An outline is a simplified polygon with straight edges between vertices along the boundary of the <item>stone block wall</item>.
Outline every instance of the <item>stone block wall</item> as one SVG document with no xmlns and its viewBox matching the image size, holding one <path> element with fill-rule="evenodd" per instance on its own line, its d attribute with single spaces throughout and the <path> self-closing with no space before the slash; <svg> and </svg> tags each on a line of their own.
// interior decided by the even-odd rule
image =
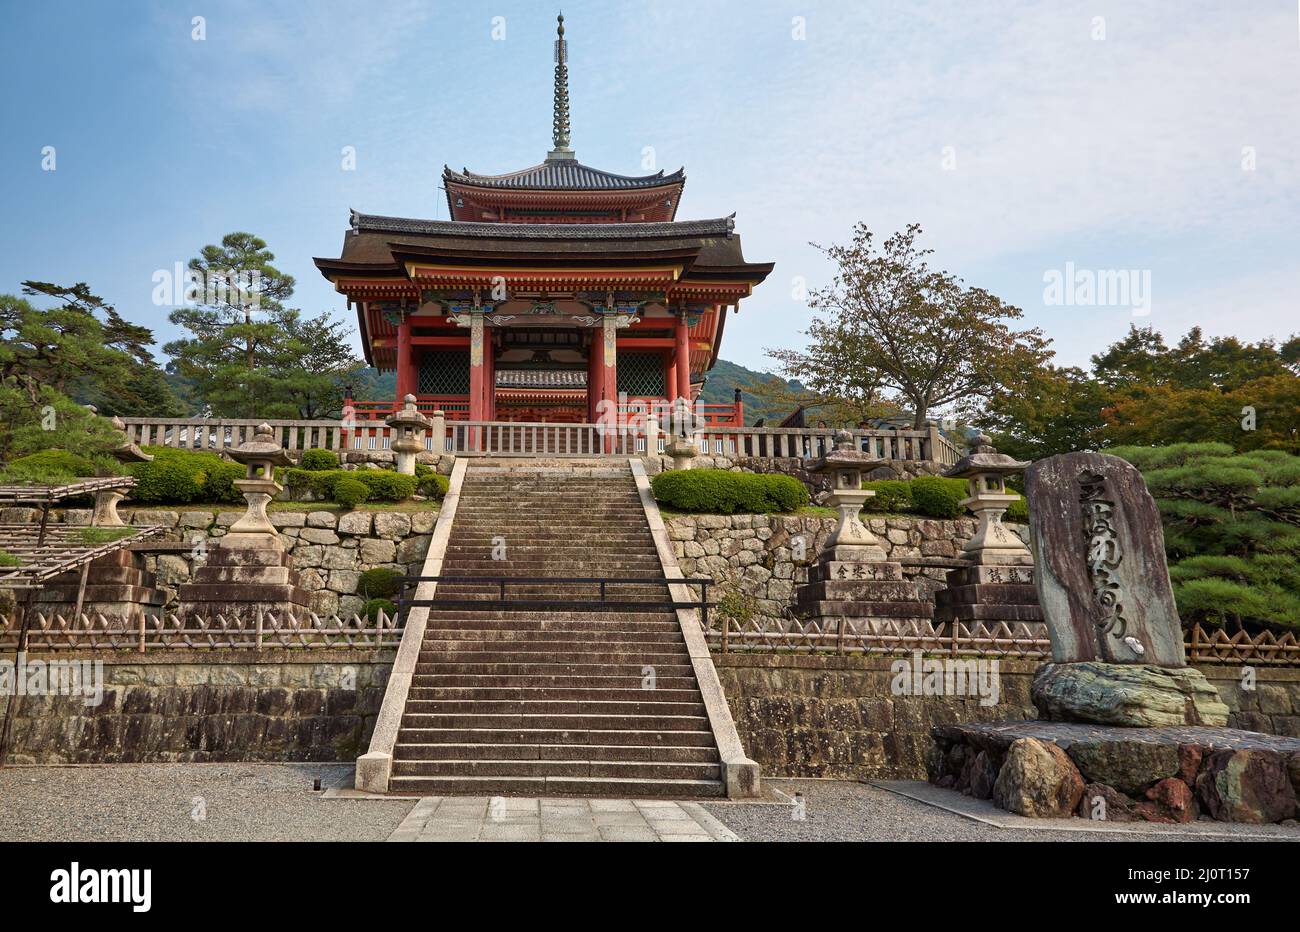
<svg viewBox="0 0 1300 932">
<path fill-rule="evenodd" d="M 19 697 L 13 726 L 12 763 L 212 762 L 217 761 L 352 761 L 366 749 L 381 704 L 394 652 L 345 649 L 248 651 L 172 651 L 153 654 L 69 652 L 30 654 L 26 660 L 102 660 L 103 701 L 88 707 L 81 695 Z M 0 702 L 0 722 L 6 707 Z"/>
<path fill-rule="evenodd" d="M 1030 685 L 1039 661 L 1000 660 L 998 704 L 984 707 L 976 697 L 893 695 L 891 665 L 903 656 L 714 653 L 713 658 L 744 748 L 766 776 L 830 777 L 852 779 L 926 779 L 925 758 L 932 726 L 977 721 L 1012 721 L 1038 718 L 1030 697 Z M 1232 711 L 1229 726 L 1285 736 L 1296 736 L 1300 718 L 1300 670 L 1258 667 L 1254 691 L 1241 690 L 1241 668 L 1205 664 L 1198 667 L 1216 686 Z"/>
<path fill-rule="evenodd" d="M 680 567 L 686 576 L 708 576 L 735 586 L 755 599 L 758 616 L 779 619 L 792 602 L 795 588 L 807 581 L 807 571 L 836 525 L 836 518 L 780 515 L 691 515 L 665 514 L 664 521 Z M 901 517 L 866 517 L 869 528 L 879 538 L 890 561 L 934 561 L 934 565 L 904 565 L 904 577 L 921 582 L 921 590 L 932 599 L 934 591 L 945 586 L 947 568 L 943 561 L 958 558 L 965 543 L 975 533 L 976 523 L 973 518 L 942 520 Z M 803 560 L 796 560 L 796 537 L 803 540 Z M 1023 531 L 1019 526 L 1006 525 L 1014 530 Z"/>
<path fill-rule="evenodd" d="M 360 510 L 343 513 L 328 511 L 274 511 L 269 514 L 294 560 L 294 568 L 302 573 L 302 587 L 312 592 L 312 610 L 319 614 L 349 616 L 360 612 L 365 600 L 356 592 L 361 572 L 382 566 L 404 574 L 421 571 L 438 514 L 436 504 L 426 508 L 409 512 Z M 144 554 L 144 568 L 156 574 L 159 587 L 167 595 L 169 608 L 174 603 L 177 587 L 191 579 L 195 543 L 215 544 L 243 513 L 242 509 L 214 513 L 206 510 L 118 508 L 124 521 L 134 526 L 163 525 L 168 532 L 152 541 L 182 541 L 192 545 L 191 551 L 173 554 Z M 89 510 L 70 509 L 51 513 L 52 520 L 84 525 L 90 522 Z M 20 522 L 30 521 L 30 515 L 13 515 Z M 31 509 L 4 509 L 25 514 Z"/>
</svg>

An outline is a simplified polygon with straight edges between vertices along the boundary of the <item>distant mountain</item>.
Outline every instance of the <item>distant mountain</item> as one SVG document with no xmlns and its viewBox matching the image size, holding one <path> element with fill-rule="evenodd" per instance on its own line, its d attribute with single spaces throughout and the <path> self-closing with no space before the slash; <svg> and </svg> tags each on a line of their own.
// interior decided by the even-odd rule
<svg viewBox="0 0 1300 932">
<path fill-rule="evenodd" d="M 738 364 L 719 359 L 717 363 L 707 374 L 707 379 L 700 398 L 707 403 L 731 403 L 734 399 L 734 390 L 739 387 L 744 391 L 744 420 L 746 425 L 751 425 L 761 418 L 765 418 L 765 426 L 774 426 L 794 410 L 794 403 L 787 406 L 761 400 L 748 391 L 748 387 L 755 382 L 781 381 L 792 391 L 799 391 L 802 387 L 798 382 L 783 380 L 776 376 L 750 369 Z"/>
</svg>

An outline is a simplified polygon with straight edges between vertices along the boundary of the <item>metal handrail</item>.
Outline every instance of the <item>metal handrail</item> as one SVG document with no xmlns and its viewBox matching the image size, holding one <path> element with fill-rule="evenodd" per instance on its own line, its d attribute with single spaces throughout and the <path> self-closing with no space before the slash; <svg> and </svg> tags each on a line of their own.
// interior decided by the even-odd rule
<svg viewBox="0 0 1300 932">
<path fill-rule="evenodd" d="M 710 577 L 673 578 L 663 577 L 634 577 L 470 576 L 432 575 L 432 576 L 399 576 L 398 613 L 402 618 L 407 607 L 463 606 L 482 607 L 487 603 L 497 607 L 558 608 L 583 608 L 610 611 L 624 609 L 679 608 L 700 610 L 702 627 L 707 630 L 709 608 L 717 604 L 708 601 L 708 587 L 716 582 Z M 696 601 L 680 601 L 673 599 L 653 601 L 611 601 L 608 597 L 608 585 L 661 584 L 665 586 L 680 584 L 700 586 L 700 599 Z M 429 599 L 407 598 L 408 587 L 424 582 L 497 584 L 498 598 L 495 603 L 482 599 L 449 599 L 436 597 Z M 599 594 L 596 600 L 573 599 L 511 599 L 506 597 L 506 586 L 512 584 L 534 585 L 535 584 L 599 584 Z"/>
</svg>

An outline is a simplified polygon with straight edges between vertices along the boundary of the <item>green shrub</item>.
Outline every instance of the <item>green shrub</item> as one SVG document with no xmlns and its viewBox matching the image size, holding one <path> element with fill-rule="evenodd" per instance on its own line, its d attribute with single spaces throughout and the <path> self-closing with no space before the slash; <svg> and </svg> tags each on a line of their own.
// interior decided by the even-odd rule
<svg viewBox="0 0 1300 932">
<path fill-rule="evenodd" d="M 356 477 L 368 487 L 370 492 L 370 500 L 378 501 L 399 502 L 409 499 L 415 492 L 417 485 L 417 477 L 405 475 L 392 470 L 378 469 L 364 469 L 346 474 Z"/>
<path fill-rule="evenodd" d="M 1022 495 L 1018 500 L 1010 504 L 1007 509 L 1005 515 L 1005 520 L 1010 523 L 1021 524 L 1029 524 L 1029 514 L 1027 501 Z"/>
<path fill-rule="evenodd" d="M 652 480 L 652 488 L 658 501 L 679 511 L 726 514 L 739 513 L 763 513 L 794 510 L 809 502 L 807 487 L 793 477 L 777 474 L 756 474 L 707 469 L 663 472 Z"/>
<path fill-rule="evenodd" d="M 17 567 L 21 565 L 20 558 L 0 548 L 0 567 Z"/>
<path fill-rule="evenodd" d="M 911 481 L 911 493 L 916 513 L 932 518 L 949 519 L 959 517 L 966 511 L 961 502 L 966 496 L 969 487 L 965 480 L 944 478 L 935 476 L 924 476 Z"/>
<path fill-rule="evenodd" d="M 397 594 L 400 589 L 400 574 L 390 568 L 378 567 L 361 573 L 358 584 L 357 593 L 367 599 L 389 598 Z"/>
<path fill-rule="evenodd" d="M 17 458 L 6 464 L 0 475 L 0 481 L 16 484 L 67 485 L 80 478 L 87 478 L 104 474 L 92 459 L 65 450 L 49 449 Z"/>
<path fill-rule="evenodd" d="M 372 621 L 376 620 L 381 609 L 389 619 L 393 618 L 397 612 L 397 605 L 388 599 L 376 598 L 365 602 L 362 609 L 362 613 L 367 619 Z"/>
<path fill-rule="evenodd" d="M 324 471 L 337 469 L 339 465 L 338 457 L 334 452 L 321 449 L 310 449 L 303 451 L 299 466 L 306 471 Z"/>
<path fill-rule="evenodd" d="M 910 480 L 876 480 L 862 483 L 864 489 L 875 491 L 876 495 L 866 500 L 863 510 L 872 512 L 893 513 L 902 513 L 912 511 L 914 507 Z"/>
<path fill-rule="evenodd" d="M 445 496 L 449 488 L 449 478 L 435 472 L 431 472 L 417 477 L 418 481 L 418 493 L 431 500 L 441 501 Z"/>
<path fill-rule="evenodd" d="M 146 447 L 145 451 L 155 456 L 152 462 L 130 464 L 128 470 L 137 480 L 137 485 L 131 496 L 135 501 L 146 504 L 180 504 L 198 501 L 218 503 L 238 503 L 244 500 L 233 483 L 245 476 L 245 466 L 223 459 L 217 453 L 165 447 Z"/>
<path fill-rule="evenodd" d="M 343 479 L 355 480 L 365 485 L 368 491 L 368 501 L 400 502 L 410 498 L 416 490 L 417 477 L 404 475 L 391 470 L 376 469 L 315 471 L 298 468 L 291 468 L 284 471 L 284 484 L 294 498 L 304 498 L 309 491 L 315 498 L 334 501 L 336 484 Z"/>
<path fill-rule="evenodd" d="M 78 529 L 77 536 L 85 545 L 96 546 L 118 540 L 136 533 L 136 529 L 129 527 L 83 527 Z"/>
<path fill-rule="evenodd" d="M 350 509 L 367 500 L 369 493 L 368 487 L 360 481 L 350 477 L 345 477 L 335 483 L 333 491 L 333 501 L 340 506 Z"/>
</svg>

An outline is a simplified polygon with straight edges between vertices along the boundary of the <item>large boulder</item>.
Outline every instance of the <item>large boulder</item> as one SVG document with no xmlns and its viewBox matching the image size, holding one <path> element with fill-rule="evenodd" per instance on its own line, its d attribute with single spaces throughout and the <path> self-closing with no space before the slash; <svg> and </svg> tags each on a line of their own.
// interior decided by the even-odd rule
<svg viewBox="0 0 1300 932">
<path fill-rule="evenodd" d="M 1083 662 L 1045 664 L 1037 671 L 1031 687 L 1031 699 L 1042 717 L 1053 721 L 1075 721 L 1137 727 L 1192 725 L 1222 726 L 1227 724 L 1229 711 L 1216 690 L 1199 670 L 1188 667 L 1164 667 L 1147 664 L 1120 664 L 1087 661 Z"/>
<path fill-rule="evenodd" d="M 1178 749 L 1173 745 L 1146 744 L 1125 740 L 1094 740 L 1071 743 L 1068 754 L 1088 782 L 1108 785 L 1130 796 L 1139 797 L 1150 786 L 1158 781 L 1176 775 L 1179 771 Z"/>
<path fill-rule="evenodd" d="M 1012 742 L 993 788 L 993 800 L 1000 808 L 1021 815 L 1040 818 L 1065 817 L 1072 815 L 1083 795 L 1084 782 L 1078 770 L 1065 752 L 1056 745 L 1031 738 L 1022 738 Z"/>
<path fill-rule="evenodd" d="M 1147 789 L 1146 794 L 1147 801 L 1137 804 L 1136 811 L 1149 821 L 1184 823 L 1196 821 L 1200 813 L 1193 791 L 1183 780 L 1171 777 L 1164 779 Z"/>
<path fill-rule="evenodd" d="M 1135 821 L 1137 817 L 1134 812 L 1133 801 L 1113 787 L 1099 783 L 1087 783 L 1076 811 L 1080 817 L 1094 821 L 1129 822 Z"/>
<path fill-rule="evenodd" d="M 1297 795 L 1288 772 L 1288 761 L 1281 754 L 1260 750 L 1226 750 L 1212 751 L 1207 757 L 1197 781 L 1196 790 L 1201 802 L 1214 820 L 1266 824 L 1295 817 L 1297 809 Z"/>
</svg>

